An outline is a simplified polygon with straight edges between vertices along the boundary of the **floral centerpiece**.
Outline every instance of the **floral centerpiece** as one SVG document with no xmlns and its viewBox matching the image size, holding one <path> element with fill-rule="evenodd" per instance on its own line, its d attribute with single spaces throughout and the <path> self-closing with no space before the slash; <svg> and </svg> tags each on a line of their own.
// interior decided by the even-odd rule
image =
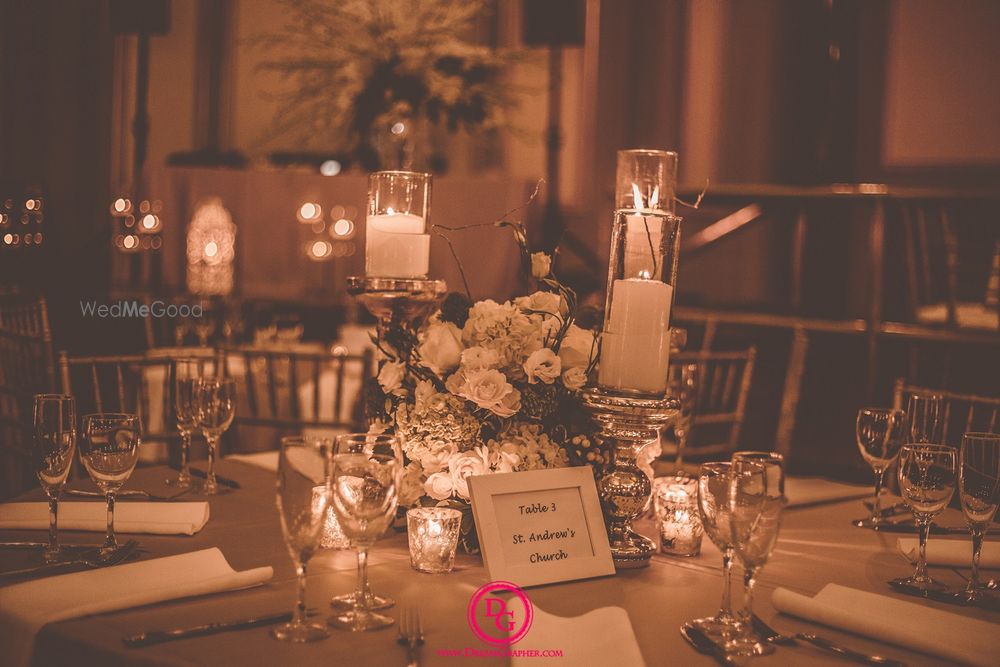
<svg viewBox="0 0 1000 667">
<path fill-rule="evenodd" d="M 578 395 L 598 364 L 599 334 L 576 324 L 577 295 L 553 276 L 551 257 L 544 253 L 528 253 L 523 230 L 518 223 L 494 223 L 513 228 L 522 248 L 522 255 L 538 290 L 502 304 L 490 299 L 474 302 L 462 294 L 451 293 L 436 312 L 419 328 L 398 327 L 386 332 L 376 342 L 384 357 L 377 377 L 366 388 L 366 412 L 374 432 L 392 430 L 402 437 L 406 463 L 400 488 L 400 505 L 445 505 L 465 511 L 461 538 L 467 549 L 475 550 L 468 478 L 474 475 L 524 471 L 587 464 L 599 469 L 607 462 L 607 453 L 594 438 L 594 427 Z M 659 452 L 649 452 L 646 466 Z"/>
</svg>

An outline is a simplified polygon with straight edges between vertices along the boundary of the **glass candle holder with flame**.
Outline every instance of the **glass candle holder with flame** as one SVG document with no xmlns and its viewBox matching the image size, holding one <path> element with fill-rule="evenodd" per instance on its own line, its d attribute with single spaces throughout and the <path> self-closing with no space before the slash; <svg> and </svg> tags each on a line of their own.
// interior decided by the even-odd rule
<svg viewBox="0 0 1000 667">
<path fill-rule="evenodd" d="M 408 538 L 412 567 L 420 572 L 431 573 L 449 573 L 453 568 L 461 522 L 461 512 L 454 509 L 435 507 L 411 508 L 407 513 Z"/>
<path fill-rule="evenodd" d="M 687 557 L 696 556 L 700 553 L 703 531 L 697 505 L 697 479 L 692 478 L 678 479 L 671 477 L 657 478 L 654 483 L 654 501 L 660 540 L 660 549 L 663 554 Z"/>
</svg>

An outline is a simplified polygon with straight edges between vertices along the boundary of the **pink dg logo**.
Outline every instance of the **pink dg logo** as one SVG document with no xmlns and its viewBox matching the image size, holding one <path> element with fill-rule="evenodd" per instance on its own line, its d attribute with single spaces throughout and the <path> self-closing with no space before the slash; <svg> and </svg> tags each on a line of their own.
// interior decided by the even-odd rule
<svg viewBox="0 0 1000 667">
<path fill-rule="evenodd" d="M 467 611 L 467 617 L 470 628 L 477 637 L 488 643 L 499 645 L 511 645 L 523 639 L 529 630 L 533 619 L 533 611 L 531 603 L 524 591 L 514 584 L 504 581 L 495 581 L 487 584 L 476 591 L 470 600 Z"/>
</svg>

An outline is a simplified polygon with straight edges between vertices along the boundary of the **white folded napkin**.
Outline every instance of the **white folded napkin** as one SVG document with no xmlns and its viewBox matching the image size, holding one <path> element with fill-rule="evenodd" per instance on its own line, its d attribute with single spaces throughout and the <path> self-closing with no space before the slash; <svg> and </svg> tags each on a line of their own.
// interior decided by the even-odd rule
<svg viewBox="0 0 1000 667">
<path fill-rule="evenodd" d="M 804 506 L 814 504 L 859 498 L 863 498 L 874 495 L 871 485 L 859 485 L 843 483 L 816 477 L 795 477 L 787 476 L 785 480 L 785 494 L 788 499 L 788 507 Z"/>
<path fill-rule="evenodd" d="M 927 563 L 931 565 L 961 567 L 971 567 L 972 553 L 971 536 L 963 540 L 930 538 L 927 542 L 926 553 Z M 984 568 L 1000 568 L 1000 542 L 990 542 L 984 541 L 980 557 L 980 566 Z M 898 538 L 897 543 L 897 548 L 901 554 L 911 562 L 915 564 L 919 554 L 919 542 L 917 538 Z"/>
<path fill-rule="evenodd" d="M 192 535 L 200 531 L 209 520 L 209 504 L 205 502 L 144 502 L 131 501 L 115 503 L 115 532 L 174 535 L 178 534 Z M 105 531 L 107 518 L 105 502 L 63 502 L 58 507 L 58 525 L 61 530 Z M 48 504 L 43 502 L 0 503 L 0 529 L 49 529 Z"/>
<path fill-rule="evenodd" d="M 903 600 L 828 583 L 817 595 L 810 597 L 781 588 L 775 589 L 771 602 L 779 611 L 839 629 L 961 663 L 985 667 L 995 667 L 1000 653 L 1000 625 L 927 607 L 923 604 Z"/>
<path fill-rule="evenodd" d="M 257 467 L 272 472 L 277 472 L 278 466 L 279 452 L 275 451 L 267 451 L 265 452 L 259 452 L 243 454 L 232 454 L 226 457 L 226 461 L 236 461 Z"/>
<path fill-rule="evenodd" d="M 94 570 L 44 578 L 0 588 L 0 640 L 6 664 L 16 667 L 30 664 L 36 634 L 46 624 L 105 612 L 121 610 L 175 599 L 252 587 L 263 583 L 272 577 L 273 571 L 270 566 L 235 572 L 217 547 L 194 552 Z"/>
<path fill-rule="evenodd" d="M 585 667 L 603 667 L 607 665 L 626 665 L 630 667 L 644 667 L 645 663 L 641 653 L 627 611 L 620 607 L 602 607 L 577 617 L 561 617 L 547 613 L 536 606 L 530 630 L 522 641 L 517 644 L 516 649 L 538 650 L 557 649 L 563 652 L 561 660 L 563 664 Z M 535 665 L 539 662 L 537 657 L 528 657 L 515 655 L 512 659 L 512 667 Z"/>
</svg>

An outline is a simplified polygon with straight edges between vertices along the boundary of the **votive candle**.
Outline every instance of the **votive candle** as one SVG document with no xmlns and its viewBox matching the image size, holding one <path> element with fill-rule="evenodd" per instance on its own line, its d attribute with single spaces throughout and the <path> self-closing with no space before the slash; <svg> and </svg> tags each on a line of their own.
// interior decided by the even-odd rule
<svg viewBox="0 0 1000 667">
<path fill-rule="evenodd" d="M 654 483 L 654 499 L 660 538 L 660 549 L 663 554 L 687 557 L 696 556 L 700 553 L 703 531 L 697 506 L 697 479 L 658 478 Z"/>
<path fill-rule="evenodd" d="M 461 522 L 461 512 L 454 509 L 435 507 L 411 508 L 407 513 L 408 538 L 412 567 L 418 571 L 428 573 L 449 573 L 453 568 Z"/>
</svg>

